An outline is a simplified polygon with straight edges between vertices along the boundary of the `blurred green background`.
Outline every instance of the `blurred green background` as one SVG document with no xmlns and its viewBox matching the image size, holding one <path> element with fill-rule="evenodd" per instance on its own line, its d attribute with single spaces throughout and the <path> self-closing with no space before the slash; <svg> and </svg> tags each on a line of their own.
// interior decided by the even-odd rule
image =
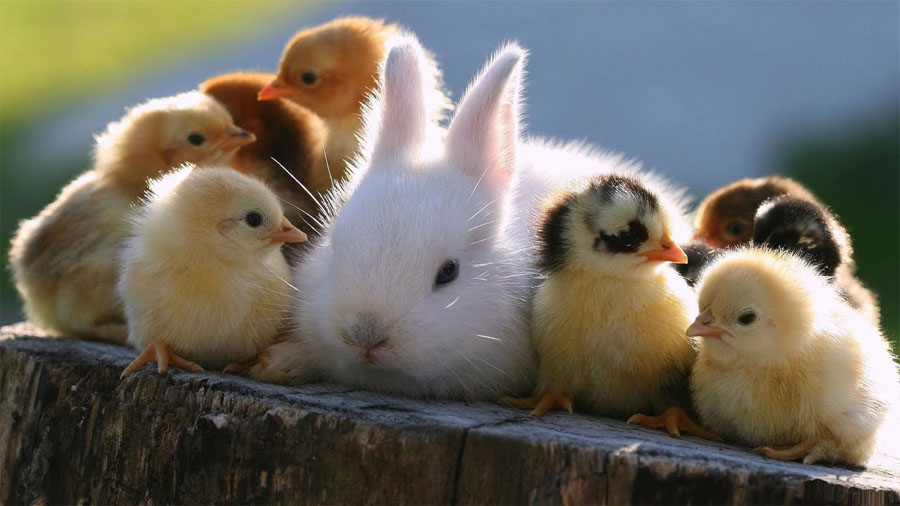
<svg viewBox="0 0 900 506">
<path fill-rule="evenodd" d="M 54 121 L 73 104 L 102 100 L 105 94 L 127 88 L 152 76 L 158 67 L 182 60 L 186 62 L 203 57 L 224 39 L 236 43 L 245 42 L 250 34 L 261 33 L 289 10 L 295 12 L 314 7 L 316 2 L 231 0 L 221 1 L 60 1 L 3 0 L 0 4 L 0 178 L 0 239 L 3 269 L 0 273 L 0 319 L 6 324 L 22 319 L 19 300 L 11 281 L 7 258 L 10 240 L 19 221 L 38 213 L 70 179 L 91 167 L 90 136 L 100 130 L 79 132 L 78 142 L 85 147 L 76 156 L 53 160 L 54 166 L 50 169 L 33 158 L 42 148 L 34 139 L 34 130 Z M 278 55 L 269 55 L 271 67 Z"/>
<path fill-rule="evenodd" d="M 527 93 L 529 121 L 539 133 L 567 138 L 585 138 L 644 159 L 668 176 L 690 186 L 696 196 L 746 174 L 722 172 L 714 163 L 696 167 L 688 156 L 721 147 L 715 156 L 751 159 L 746 153 L 732 152 L 728 142 L 740 143 L 741 124 L 764 124 L 753 113 L 772 114 L 766 102 L 783 94 L 779 87 L 768 87 L 768 76 L 740 75 L 727 66 L 740 59 L 779 76 L 817 70 L 799 54 L 789 69 L 777 58 L 807 37 L 822 37 L 822 44 L 844 32 L 861 39 L 871 35 L 845 23 L 864 8 L 861 25 L 885 18 L 889 28 L 880 35 L 897 45 L 896 7 L 831 3 L 824 5 L 762 3 L 568 4 L 558 8 L 547 4 L 447 3 L 352 2 L 321 4 L 293 1 L 4 1 L 0 2 L 0 240 L 4 266 L 0 283 L 0 316 L 5 324 L 22 318 L 6 264 L 9 241 L 18 221 L 38 213 L 65 183 L 90 166 L 91 135 L 121 115 L 123 106 L 190 88 L 212 74 L 246 67 L 274 71 L 282 43 L 297 29 L 349 12 L 380 16 L 409 25 L 438 56 L 455 97 L 491 50 L 503 39 L 518 38 L 533 51 Z M 769 161 L 754 174 L 780 173 L 799 178 L 833 208 L 853 235 L 860 277 L 880 295 L 884 328 L 897 347 L 900 326 L 900 103 L 896 94 L 874 99 L 878 107 L 847 107 L 827 118 L 843 127 L 820 130 L 821 115 L 812 109 L 788 127 L 771 133 L 761 157 Z M 590 60 L 552 48 L 578 47 L 577 32 L 591 33 Z M 813 107 L 830 106 L 829 83 L 822 82 Z M 568 65 L 580 72 L 598 71 L 570 78 L 547 65 Z M 466 38 L 459 38 L 460 21 L 472 11 L 481 21 L 466 24 Z M 865 57 L 866 51 L 852 50 L 868 66 L 897 64 Z M 721 103 L 749 112 L 742 116 L 714 107 Z M 760 106 L 741 105 L 755 99 L 740 94 L 753 92 Z M 822 45 L 823 59 L 836 49 Z M 707 75 L 719 66 L 729 73 Z M 628 35 L 636 29 L 645 35 L 635 39 Z M 577 97 L 592 97 L 593 102 L 584 105 Z M 851 70 L 833 79 L 853 78 Z M 738 83 L 751 83 L 729 95 Z"/>
</svg>

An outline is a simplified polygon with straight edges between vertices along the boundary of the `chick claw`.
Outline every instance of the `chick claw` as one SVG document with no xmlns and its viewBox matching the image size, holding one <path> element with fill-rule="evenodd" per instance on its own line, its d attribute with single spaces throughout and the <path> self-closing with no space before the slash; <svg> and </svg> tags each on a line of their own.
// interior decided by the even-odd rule
<svg viewBox="0 0 900 506">
<path fill-rule="evenodd" d="M 166 373 L 170 363 L 175 366 L 193 372 L 204 372 L 203 368 L 199 365 L 193 362 L 183 358 L 171 351 L 167 344 L 158 341 L 154 341 L 144 349 L 142 353 L 131 362 L 121 374 L 120 378 L 125 378 L 129 376 L 136 370 L 146 364 L 152 362 L 156 362 L 158 373 L 162 374 Z"/>
<path fill-rule="evenodd" d="M 784 448 L 760 447 L 754 449 L 755 452 L 759 453 L 768 458 L 783 461 L 794 461 L 802 458 L 804 464 L 810 465 L 816 463 L 824 457 L 824 452 L 815 440 L 808 440 L 800 443 L 796 445 Z"/>
<path fill-rule="evenodd" d="M 571 400 L 565 396 L 557 396 L 550 394 L 543 394 L 525 398 L 519 398 L 507 396 L 502 397 L 498 402 L 520 409 L 533 409 L 530 414 L 532 417 L 540 417 L 548 412 L 556 410 L 565 411 L 572 413 L 573 411 Z"/>
<path fill-rule="evenodd" d="M 682 430 L 687 434 L 713 441 L 721 442 L 723 440 L 719 436 L 714 433 L 703 428 L 691 420 L 683 410 L 676 406 L 671 406 L 664 411 L 662 415 L 658 416 L 649 416 L 639 413 L 632 416 L 626 422 L 630 424 L 637 424 L 649 429 L 665 429 L 670 436 L 679 438 Z"/>
</svg>

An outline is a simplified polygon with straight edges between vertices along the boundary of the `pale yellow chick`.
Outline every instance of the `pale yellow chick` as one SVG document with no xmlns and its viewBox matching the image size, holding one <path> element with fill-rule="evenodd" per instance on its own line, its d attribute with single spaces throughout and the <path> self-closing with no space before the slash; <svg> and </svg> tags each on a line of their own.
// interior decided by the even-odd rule
<svg viewBox="0 0 900 506">
<path fill-rule="evenodd" d="M 788 253 L 761 249 L 744 249 L 725 254 L 706 271 L 699 285 L 700 314 L 686 333 L 703 337 L 691 384 L 695 407 L 704 425 L 727 438 L 759 448 L 764 455 L 781 460 L 801 459 L 808 465 L 824 459 L 855 465 L 864 464 L 873 452 L 878 431 L 899 399 L 900 377 L 887 342 L 870 319 L 852 309 L 831 283 L 803 260 Z"/>
<path fill-rule="evenodd" d="M 169 364 L 195 371 L 202 367 L 219 369 L 232 362 L 247 362 L 275 339 L 288 321 L 292 287 L 287 283 L 291 273 L 280 249 L 281 244 L 306 241 L 306 235 L 290 224 L 273 192 L 260 181 L 228 168 L 197 168 L 186 166 L 153 182 L 139 217 L 135 220 L 133 237 L 129 239 L 122 255 L 122 275 L 118 286 L 129 323 L 128 344 L 145 350 L 123 373 L 125 377 L 145 363 L 156 361 L 161 375 Z"/>
<path fill-rule="evenodd" d="M 682 330 L 696 314 L 693 289 L 665 262 L 685 263 L 687 258 L 672 235 L 687 228 L 677 200 L 661 189 L 652 193 L 641 180 L 629 176 L 605 175 L 588 180 L 583 186 L 566 191 L 553 200 L 539 226 L 539 265 L 547 276 L 536 295 L 533 311 L 533 336 L 540 361 L 540 375 L 535 397 L 523 400 L 503 399 L 514 406 L 534 408 L 533 415 L 539 416 L 551 409 L 576 409 L 621 419 L 640 411 L 658 413 L 673 405 L 688 407 L 688 376 L 695 354 L 692 342 Z M 667 414 L 682 430 L 707 437 L 712 436 L 692 424 L 683 413 L 675 409 Z"/>
<path fill-rule="evenodd" d="M 122 307 L 115 291 L 118 268 L 117 259 L 128 230 L 132 206 L 146 189 L 146 180 L 187 161 L 198 163 L 227 163 L 239 148 L 254 141 L 253 135 L 235 126 L 225 108 L 213 99 L 197 91 L 164 98 L 154 99 L 130 109 L 122 119 L 109 125 L 104 133 L 96 137 L 94 169 L 84 173 L 64 188 L 53 202 L 37 216 L 21 223 L 11 245 L 10 262 L 18 291 L 22 297 L 28 318 L 55 335 L 93 339 L 123 343 L 127 332 Z"/>
</svg>

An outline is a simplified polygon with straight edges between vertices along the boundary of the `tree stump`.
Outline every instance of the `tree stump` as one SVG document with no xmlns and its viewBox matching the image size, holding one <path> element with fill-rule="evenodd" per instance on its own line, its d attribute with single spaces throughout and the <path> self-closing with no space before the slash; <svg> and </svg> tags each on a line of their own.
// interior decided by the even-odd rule
<svg viewBox="0 0 900 506">
<path fill-rule="evenodd" d="M 537 419 L 498 404 L 423 400 L 373 393 L 326 383 L 283 388 L 216 373 L 190 374 L 173 368 L 165 377 L 146 367 L 123 381 L 118 376 L 137 352 L 124 347 L 74 340 L 41 338 L 36 328 L 22 324 L 0 330 L 0 504 L 31 503 L 357 503 L 475 503 L 722 504 L 733 503 L 900 504 L 900 456 L 879 455 L 868 470 L 778 462 L 764 459 L 743 448 L 689 438 L 679 439 L 606 418 L 556 413 Z"/>
</svg>

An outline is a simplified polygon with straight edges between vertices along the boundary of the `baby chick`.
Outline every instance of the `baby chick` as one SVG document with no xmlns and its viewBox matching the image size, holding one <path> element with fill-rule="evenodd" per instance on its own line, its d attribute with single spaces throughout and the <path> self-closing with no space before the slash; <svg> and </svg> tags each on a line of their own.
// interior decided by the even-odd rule
<svg viewBox="0 0 900 506">
<path fill-rule="evenodd" d="M 534 408 L 531 415 L 540 416 L 552 409 L 578 409 L 613 417 L 623 417 L 645 410 L 661 411 L 672 405 L 688 406 L 687 377 L 694 358 L 693 342 L 683 332 L 695 314 L 693 289 L 673 270 L 665 267 L 665 262 L 686 263 L 687 257 L 674 241 L 675 233 L 685 228 L 678 205 L 662 192 L 651 192 L 640 180 L 626 176 L 603 174 L 553 198 L 539 226 L 539 266 L 547 276 L 537 291 L 533 311 L 533 336 L 540 360 L 540 374 L 535 396 L 525 399 L 502 398 L 503 402 L 522 408 Z M 714 437 L 693 424 L 678 409 L 667 411 L 666 420 L 689 433 Z"/>
<path fill-rule="evenodd" d="M 687 263 L 679 264 L 672 264 L 673 268 L 685 279 L 690 286 L 694 286 L 699 278 L 702 272 L 716 257 L 721 250 L 713 247 L 702 241 L 693 240 L 681 246 L 687 257 Z"/>
<path fill-rule="evenodd" d="M 122 343 L 126 335 L 125 321 L 115 287 L 118 271 L 117 259 L 128 230 L 131 206 L 146 189 L 146 180 L 186 161 L 201 163 L 227 163 L 238 149 L 254 141 L 254 135 L 235 126 L 225 108 L 213 99 L 197 91 L 164 98 L 154 99 L 130 109 L 121 120 L 111 123 L 96 140 L 94 169 L 83 174 L 64 188 L 53 202 L 37 216 L 21 223 L 11 245 L 10 260 L 17 288 L 23 299 L 28 318 L 54 334 Z"/>
<path fill-rule="evenodd" d="M 753 220 L 757 210 L 763 202 L 773 197 L 787 194 L 813 202 L 818 203 L 816 197 L 799 183 L 787 178 L 773 176 L 762 178 L 740 180 L 717 190 L 705 198 L 698 207 L 695 219 L 696 237 L 717 248 L 723 248 L 749 242 L 753 236 Z"/>
<path fill-rule="evenodd" d="M 240 149 L 230 165 L 243 173 L 259 178 L 269 186 L 286 205 L 286 214 L 293 223 L 308 233 L 316 232 L 303 211 L 314 216 L 319 212 L 316 202 L 307 190 L 316 196 L 331 189 L 332 177 L 324 156 L 324 126 L 319 118 L 306 109 L 286 100 L 257 101 L 257 93 L 276 76 L 268 74 L 232 73 L 211 78 L 200 85 L 198 90 L 215 98 L 228 109 L 237 125 L 255 134 L 257 141 Z"/>
<path fill-rule="evenodd" d="M 169 363 L 192 371 L 223 367 L 231 362 L 249 361 L 278 335 L 288 317 L 290 299 L 289 268 L 280 248 L 281 244 L 305 241 L 307 236 L 287 220 L 275 195 L 260 181 L 227 168 L 198 168 L 188 165 L 153 182 L 139 217 L 135 220 L 133 237 L 129 238 L 122 254 L 119 288 L 129 325 L 128 344 L 145 350 L 122 372 L 125 378 L 144 364 L 156 361 L 160 375 L 166 371 Z"/>
<path fill-rule="evenodd" d="M 781 460 L 802 459 L 806 465 L 825 460 L 861 465 L 871 456 L 879 427 L 887 418 L 887 413 L 900 397 L 900 377 L 886 341 L 873 323 L 848 306 L 816 269 L 792 253 L 765 249 L 744 249 L 724 254 L 702 277 L 699 287 L 700 314 L 687 331 L 687 335 L 703 337 L 691 382 L 694 403 L 704 425 L 724 436 L 757 447 L 766 456 Z"/>
<path fill-rule="evenodd" d="M 855 268 L 852 245 L 849 235 L 834 215 L 818 203 L 800 198 L 785 195 L 766 201 L 758 210 L 755 218 L 753 243 L 775 249 L 789 250 L 810 262 L 822 275 L 832 277 L 835 284 L 849 303 L 877 324 L 880 320 L 880 308 L 875 295 L 862 284 L 854 274 Z"/>
<path fill-rule="evenodd" d="M 347 160 L 357 153 L 359 142 L 357 135 L 362 126 L 362 104 L 372 90 L 376 89 L 380 65 L 386 54 L 389 39 L 404 32 L 399 25 L 365 17 L 343 17 L 319 26 L 299 31 L 287 44 L 281 58 L 277 77 L 258 93 L 259 100 L 285 98 L 311 110 L 324 120 L 328 129 L 327 153 L 336 177 L 343 172 Z M 449 98 L 438 88 L 430 90 L 429 107 L 436 119 L 443 119 L 450 108 Z M 438 84 L 441 80 L 441 73 L 433 59 L 429 57 L 426 61 Z"/>
</svg>

